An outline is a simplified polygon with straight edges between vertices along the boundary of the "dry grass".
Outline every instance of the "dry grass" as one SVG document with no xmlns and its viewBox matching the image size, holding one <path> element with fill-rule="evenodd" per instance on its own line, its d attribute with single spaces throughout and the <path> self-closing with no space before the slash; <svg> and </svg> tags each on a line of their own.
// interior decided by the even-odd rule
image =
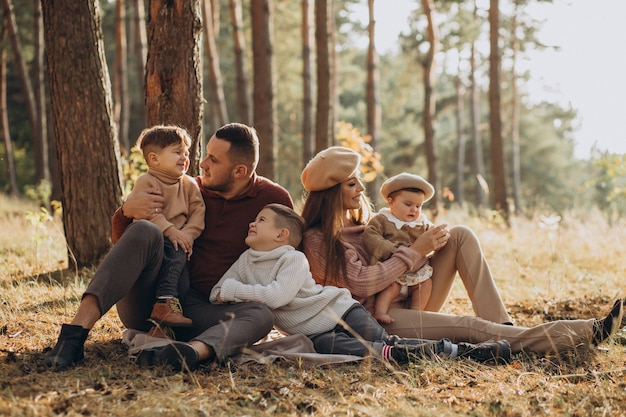
<svg viewBox="0 0 626 417">
<path fill-rule="evenodd" d="M 0 197 L 0 302 L 0 416 L 86 415 L 101 416 L 157 415 L 164 416 L 306 415 L 343 416 L 465 415 L 524 416 L 541 415 L 606 416 L 626 415 L 626 355 L 622 337 L 600 351 L 584 349 L 559 356 L 535 357 L 519 354 L 511 365 L 495 368 L 464 361 L 425 362 L 391 368 L 376 361 L 329 367 L 309 367 L 296 363 L 203 368 L 191 374 L 174 374 L 163 369 L 142 370 L 129 363 L 127 353 L 120 341 L 122 327 L 113 310 L 95 326 L 86 345 L 86 360 L 70 372 L 52 373 L 39 367 L 45 351 L 55 340 L 61 323 L 69 321 L 93 270 L 69 271 L 60 221 L 38 216 L 37 208 Z M 450 224 L 465 223 L 478 233 L 506 302 L 517 323 L 527 325 L 551 319 L 595 317 L 606 314 L 614 298 L 626 294 L 623 277 L 626 266 L 626 225 L 609 226 L 596 215 L 578 219 L 570 215 L 553 231 L 541 226 L 541 220 L 516 220 L 511 231 L 498 227 L 496 222 L 466 218 L 458 213 L 447 213 Z M 459 282 L 454 288 L 444 311 L 461 314 L 472 314 L 468 300 Z"/>
</svg>

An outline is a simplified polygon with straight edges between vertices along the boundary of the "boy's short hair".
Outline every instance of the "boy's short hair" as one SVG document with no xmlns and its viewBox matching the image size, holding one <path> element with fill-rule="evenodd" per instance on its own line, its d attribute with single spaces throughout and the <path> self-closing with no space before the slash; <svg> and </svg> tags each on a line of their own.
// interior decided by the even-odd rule
<svg viewBox="0 0 626 417">
<path fill-rule="evenodd" d="M 181 127 L 173 125 L 156 125 L 142 131 L 136 143 L 137 148 L 141 150 L 145 159 L 147 159 L 148 154 L 151 152 L 157 152 L 173 145 L 182 145 L 188 148 L 191 146 L 192 141 L 187 131 Z"/>
<path fill-rule="evenodd" d="M 300 244 L 303 236 L 304 228 L 304 219 L 291 208 L 282 204 L 276 203 L 266 204 L 265 208 L 272 210 L 276 215 L 274 220 L 275 224 L 278 228 L 286 228 L 289 232 L 289 236 L 288 243 L 297 249 Z"/>
</svg>

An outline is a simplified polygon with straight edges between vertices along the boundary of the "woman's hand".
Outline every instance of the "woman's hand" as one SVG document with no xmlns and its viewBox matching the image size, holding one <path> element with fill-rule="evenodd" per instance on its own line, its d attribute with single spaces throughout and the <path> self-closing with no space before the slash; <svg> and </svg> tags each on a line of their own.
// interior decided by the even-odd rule
<svg viewBox="0 0 626 417">
<path fill-rule="evenodd" d="M 122 213 L 125 217 L 135 219 L 137 220 L 142 219 L 148 220 L 157 214 L 161 213 L 163 208 L 164 199 L 159 190 L 154 188 L 130 194 L 122 206 Z"/>
<path fill-rule="evenodd" d="M 418 237 L 414 243 L 410 247 L 423 256 L 427 256 L 433 252 L 438 250 L 444 247 L 450 237 L 450 234 L 446 224 L 441 224 L 430 229 Z"/>
</svg>

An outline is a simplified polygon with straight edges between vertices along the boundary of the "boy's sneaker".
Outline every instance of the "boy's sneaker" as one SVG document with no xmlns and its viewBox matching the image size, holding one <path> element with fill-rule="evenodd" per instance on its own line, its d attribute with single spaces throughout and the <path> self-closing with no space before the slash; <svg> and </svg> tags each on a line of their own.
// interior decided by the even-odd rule
<svg viewBox="0 0 626 417">
<path fill-rule="evenodd" d="M 136 364 L 141 367 L 169 366 L 178 372 L 185 370 L 192 371 L 197 368 L 199 361 L 199 355 L 195 348 L 188 343 L 176 341 L 172 342 L 164 346 L 147 349 L 138 352 L 135 358 Z"/>
<path fill-rule="evenodd" d="M 509 342 L 505 340 L 501 340 L 499 341 L 490 341 L 474 344 L 462 342 L 458 344 L 458 353 L 457 357 L 462 358 L 468 358 L 481 363 L 506 364 L 510 361 L 511 349 Z"/>
<path fill-rule="evenodd" d="M 151 314 L 150 319 L 158 324 L 163 325 L 177 327 L 188 327 L 192 326 L 193 321 L 182 314 L 182 308 L 178 299 L 179 298 L 168 298 L 166 299 L 160 299 L 155 303 Z"/>
<path fill-rule="evenodd" d="M 623 324 L 624 311 L 623 313 L 624 303 L 623 299 L 617 299 L 608 315 L 603 319 L 597 319 L 594 321 L 592 343 L 597 345 L 605 341 L 615 334 Z"/>
</svg>

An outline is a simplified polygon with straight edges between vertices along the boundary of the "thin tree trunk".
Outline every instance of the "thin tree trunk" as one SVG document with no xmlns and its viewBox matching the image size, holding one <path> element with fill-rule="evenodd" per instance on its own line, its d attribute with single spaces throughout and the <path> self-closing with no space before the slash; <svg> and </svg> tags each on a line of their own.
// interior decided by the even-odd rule
<svg viewBox="0 0 626 417">
<path fill-rule="evenodd" d="M 259 174 L 271 179 L 276 180 L 277 154 L 276 121 L 276 109 L 275 86 L 273 79 L 273 27 L 272 23 L 273 7 L 271 0 L 253 0 L 251 6 L 252 32 L 255 34 L 252 39 L 254 79 L 253 86 L 253 123 L 263 144 L 260 150 L 260 156 L 258 170 Z"/>
<path fill-rule="evenodd" d="M 114 104 L 114 118 L 118 131 L 118 137 L 122 147 L 125 152 L 129 153 L 131 147 L 129 135 L 129 106 L 127 66 L 127 48 L 126 25 L 126 5 L 125 0 L 116 0 L 115 11 L 115 47 Z"/>
<path fill-rule="evenodd" d="M 236 74 L 237 117 L 245 124 L 251 124 L 251 109 L 248 87 L 248 81 L 246 69 L 245 48 L 245 40 L 242 29 L 243 24 L 241 0 L 229 0 L 232 25 Z"/>
<path fill-rule="evenodd" d="M 424 91 L 424 100 L 423 123 L 429 182 L 434 186 L 436 190 L 440 189 L 438 182 L 437 165 L 437 155 L 434 137 L 433 119 L 435 111 L 435 105 L 436 101 L 433 91 L 433 72 L 434 58 L 438 41 L 438 36 L 436 28 L 432 18 L 433 5 L 432 0 L 422 0 L 422 6 L 428 22 L 427 34 L 428 33 L 429 48 L 422 62 L 423 69 Z M 428 204 L 433 218 L 436 218 L 438 213 L 438 195 L 436 192 Z"/>
<path fill-rule="evenodd" d="M 511 121 L 511 155 L 514 204 L 514 211 L 516 215 L 522 214 L 523 209 L 522 205 L 521 184 L 520 142 L 519 132 L 520 114 L 520 95 L 518 89 L 518 83 L 516 71 L 517 63 L 517 58 L 520 47 L 520 43 L 516 34 L 517 30 L 517 18 L 519 11 L 519 7 L 518 2 L 515 2 L 515 8 L 513 16 L 511 33 L 513 37 L 511 77 L 512 110 Z"/>
<path fill-rule="evenodd" d="M 332 144 L 334 135 L 330 132 L 333 128 L 332 124 L 334 116 L 332 114 L 332 79 L 331 75 L 332 67 L 332 60 L 330 46 L 329 14 L 332 9 L 331 0 L 315 0 L 315 32 L 317 56 L 317 95 L 316 104 L 315 153 L 319 152 Z"/>
<path fill-rule="evenodd" d="M 133 11 L 134 13 L 133 25 L 134 31 L 133 44 L 136 57 L 136 66 L 135 64 L 136 78 L 137 82 L 141 84 L 141 91 L 144 91 L 145 87 L 145 73 L 147 54 L 147 39 L 146 26 L 145 7 L 144 0 L 132 0 Z M 146 110 L 142 100 L 142 105 L 138 107 L 135 111 L 139 113 L 137 116 L 139 120 L 143 120 L 143 127 L 146 123 Z"/>
<path fill-rule="evenodd" d="M 9 180 L 10 195 L 15 196 L 19 195 L 16 172 L 8 119 L 7 98 L 7 82 L 6 78 L 7 68 L 7 61 L 5 45 L 7 30 L 7 26 L 3 24 L 2 26 L 0 42 L 0 123 L 4 146 L 7 177 Z"/>
<path fill-rule="evenodd" d="M 44 154 L 44 147 L 38 126 L 38 122 L 37 107 L 32 85 L 26 64 L 24 59 L 12 2 L 11 0 L 2 0 L 5 14 L 5 23 L 8 27 L 9 31 L 9 37 L 11 41 L 15 64 L 19 77 L 27 107 L 29 123 L 33 137 L 33 142 L 35 154 L 36 178 L 36 182 L 39 183 L 43 180 L 49 180 L 49 172 Z M 46 147 L 46 156 L 47 154 L 47 145 Z"/>
<path fill-rule="evenodd" d="M 219 64 L 219 57 L 215 41 L 215 32 L 213 26 L 213 16 L 211 0 L 202 0 L 203 6 L 202 8 L 204 25 L 203 26 L 205 52 L 207 59 L 207 64 L 209 71 L 209 83 L 211 94 L 212 104 L 211 109 L 214 114 L 217 124 L 216 128 L 225 124 L 229 120 L 223 88 L 222 76 Z"/>
<path fill-rule="evenodd" d="M 506 185 L 506 178 L 504 164 L 504 156 L 502 136 L 502 128 L 500 108 L 500 62 L 498 42 L 499 38 L 499 0 L 490 0 L 489 16 L 490 28 L 490 63 L 489 74 L 490 78 L 489 89 L 490 117 L 491 151 L 494 191 L 494 207 L 503 217 L 508 225 L 509 219 L 509 211 L 507 202 Z"/>
<path fill-rule="evenodd" d="M 463 207 L 464 203 L 464 177 L 465 155 L 465 141 L 463 117 L 464 111 L 464 97 L 465 93 L 460 73 L 460 57 L 459 59 L 459 65 L 457 69 L 457 74 L 455 78 L 456 102 L 455 116 L 456 120 L 457 144 L 456 177 L 456 185 L 455 200 L 460 207 Z"/>
<path fill-rule="evenodd" d="M 110 219 L 114 211 L 120 204 L 122 192 L 118 142 L 112 114 L 111 86 L 105 59 L 98 0 L 66 1 L 42 0 L 47 63 L 54 116 L 55 135 L 58 141 L 58 154 L 62 187 L 63 220 L 70 259 L 74 258 L 78 266 L 96 264 L 110 247 L 111 226 Z"/>
<path fill-rule="evenodd" d="M 148 31 L 148 50 L 146 70 L 146 105 L 148 125 L 163 124 L 173 124 L 186 128 L 193 141 L 190 151 L 190 164 L 189 175 L 196 175 L 198 171 L 199 145 L 201 138 L 202 116 L 202 69 L 200 55 L 200 43 L 202 28 L 200 13 L 200 0 L 151 0 L 147 27 Z"/>
<path fill-rule="evenodd" d="M 376 50 L 375 39 L 375 29 L 374 0 L 368 0 L 368 13 L 369 17 L 368 28 L 367 74 L 366 96 L 367 112 L 367 127 L 370 140 L 369 144 L 376 149 L 381 119 L 381 114 L 378 96 L 378 92 L 379 74 L 378 70 L 379 58 Z M 378 181 L 376 176 L 375 179 L 367 184 L 367 192 L 375 203 L 378 199 Z"/>
<path fill-rule="evenodd" d="M 47 126 L 46 83 L 45 72 L 43 19 L 40 0 L 33 0 L 34 10 L 34 43 L 35 49 L 33 74 L 35 73 L 34 94 L 37 118 L 36 117 L 37 131 L 35 138 L 39 138 L 39 147 L 41 154 L 41 180 L 51 183 L 49 151 L 49 144 Z M 50 199 L 46 199 L 44 203 L 47 209 L 50 211 Z"/>
<path fill-rule="evenodd" d="M 312 52 L 313 36 L 312 30 L 313 14 L 313 9 L 311 0 L 302 0 L 302 52 L 303 74 L 302 78 L 303 84 L 303 108 L 302 125 L 303 167 L 314 155 L 315 149 L 313 123 L 313 95 L 312 72 L 313 50 Z"/>
<path fill-rule="evenodd" d="M 476 41 L 474 40 L 471 45 L 470 64 L 470 90 L 471 103 L 470 107 L 471 119 L 471 140 L 474 150 L 474 157 L 473 161 L 474 175 L 476 179 L 475 187 L 476 193 L 476 203 L 480 212 L 482 208 L 486 207 L 486 198 L 489 190 L 485 178 L 485 169 L 483 155 L 482 143 L 479 126 L 480 124 L 480 91 L 477 84 L 476 77 Z M 474 0 L 474 11 L 473 9 L 474 20 L 478 19 L 476 2 Z"/>
</svg>

